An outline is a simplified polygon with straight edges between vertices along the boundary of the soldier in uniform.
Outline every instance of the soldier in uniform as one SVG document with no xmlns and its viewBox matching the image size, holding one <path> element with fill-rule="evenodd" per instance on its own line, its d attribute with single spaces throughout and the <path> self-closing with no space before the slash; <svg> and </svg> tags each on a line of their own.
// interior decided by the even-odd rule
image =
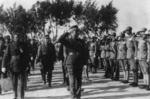
<svg viewBox="0 0 150 99">
<path fill-rule="evenodd" d="M 15 35 L 14 33 L 14 39 L 12 43 L 8 44 L 7 48 L 6 49 L 5 53 L 3 57 L 2 66 L 2 72 L 5 72 L 7 67 L 8 71 L 9 69 L 10 76 L 12 80 L 13 86 L 14 95 L 14 99 L 24 99 L 24 90 L 25 84 L 24 86 L 25 78 L 25 72 L 27 67 L 26 62 L 26 61 L 28 57 L 28 52 L 29 54 L 28 50 L 24 44 L 25 43 L 20 42 L 20 34 L 18 34 L 18 31 Z M 8 66 L 7 62 L 10 62 L 10 65 Z"/>
<path fill-rule="evenodd" d="M 134 87 L 138 86 L 138 68 L 135 61 L 136 59 L 136 50 L 137 50 L 135 42 L 135 38 L 133 34 L 132 33 L 132 27 L 128 26 L 130 27 L 127 27 L 125 31 L 127 35 L 126 42 L 127 50 L 127 54 L 126 59 L 127 57 L 127 63 L 128 61 L 127 66 L 128 64 L 133 72 L 133 83 L 129 84 Z"/>
<path fill-rule="evenodd" d="M 150 41 L 146 40 L 146 34 L 145 33 L 147 29 L 146 28 L 142 28 L 139 32 L 141 36 L 141 38 L 140 39 L 136 39 L 136 40 L 138 43 L 137 47 L 138 47 L 137 55 L 137 59 L 142 71 L 144 79 L 143 78 L 144 84 L 144 86 L 140 88 L 145 88 L 146 90 L 150 90 L 149 86 L 150 84 L 150 72 L 149 68 L 150 68 L 148 63 L 150 59 L 150 51 L 148 50 L 150 50 L 149 46 L 149 42 Z"/>
<path fill-rule="evenodd" d="M 105 45 L 106 41 L 104 40 L 106 40 L 106 36 L 104 34 L 104 37 L 100 39 L 100 49 L 101 55 L 100 55 L 102 62 L 102 63 L 104 66 L 105 73 L 104 77 L 108 78 L 109 76 L 107 72 L 106 73 L 107 67 L 106 69 L 107 65 L 106 67 L 107 63 L 106 65 L 105 54 L 106 56 L 105 52 L 106 54 L 105 49 Z"/>
<path fill-rule="evenodd" d="M 114 31 L 111 35 L 110 48 L 110 55 L 109 60 L 111 71 L 110 79 L 111 78 L 113 80 L 119 80 L 119 66 L 117 64 L 117 60 L 116 62 L 117 56 L 117 47 L 115 39 L 116 34 Z"/>
<path fill-rule="evenodd" d="M 4 41 L 2 37 L 0 37 L 0 79 L 6 76 L 6 73 L 2 73 L 1 71 L 2 65 L 1 67 L 2 63 L 2 60 L 4 53 L 6 47 L 4 45 Z M 0 86 L 0 95 L 2 93 L 1 84 Z"/>
<path fill-rule="evenodd" d="M 97 72 L 96 65 L 95 61 L 97 52 L 97 45 L 95 40 L 95 36 L 94 38 L 93 36 L 92 41 L 90 44 L 89 52 L 91 63 L 90 62 L 92 73 L 96 73 Z"/>
<path fill-rule="evenodd" d="M 29 47 L 30 51 L 30 59 L 31 57 L 30 65 L 32 68 L 33 71 L 34 69 L 34 63 L 36 56 L 37 52 L 37 48 L 38 49 L 36 44 L 34 40 L 35 39 L 31 39 Z"/>
<path fill-rule="evenodd" d="M 123 71 L 124 79 L 122 82 L 124 83 L 128 83 L 129 79 L 129 68 L 127 64 L 126 53 L 127 55 L 127 47 L 126 46 L 125 35 L 123 31 L 119 36 L 118 40 L 120 41 L 117 42 L 118 48 L 118 53 L 117 60 L 119 61 L 119 65 L 121 66 Z"/>
<path fill-rule="evenodd" d="M 38 49 L 36 62 L 37 64 L 37 62 L 41 62 L 42 65 L 41 74 L 44 81 L 44 84 L 46 84 L 46 76 L 45 78 L 46 74 L 47 73 L 48 73 L 47 76 L 48 83 L 49 87 L 51 87 L 52 73 L 52 72 L 54 68 L 54 63 L 56 60 L 56 56 L 55 49 L 54 45 L 50 42 L 50 39 L 48 35 L 46 35 L 44 40 L 43 44 L 40 45 Z"/>
<path fill-rule="evenodd" d="M 78 31 L 80 31 L 78 27 L 78 26 L 74 25 L 76 26 L 74 26 L 70 28 L 70 32 L 68 32 L 64 34 L 60 37 L 58 41 L 61 43 L 66 46 L 67 52 L 68 53 L 67 58 L 65 62 L 65 66 L 66 65 L 69 76 L 70 92 L 71 99 L 80 99 L 81 95 L 82 76 L 82 73 L 83 65 L 85 65 L 85 60 L 83 59 L 87 59 L 85 57 L 84 42 L 80 39 L 78 37 L 80 32 Z"/>
<path fill-rule="evenodd" d="M 107 37 L 105 44 L 105 56 L 106 70 L 106 75 L 108 75 L 108 77 L 111 77 L 111 73 L 110 62 L 109 64 L 110 60 L 110 36 L 108 34 Z"/>
</svg>

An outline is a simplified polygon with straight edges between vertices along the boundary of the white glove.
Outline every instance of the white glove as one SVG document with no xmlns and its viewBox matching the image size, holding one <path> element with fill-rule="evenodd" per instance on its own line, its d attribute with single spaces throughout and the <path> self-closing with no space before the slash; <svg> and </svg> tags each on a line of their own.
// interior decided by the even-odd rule
<svg viewBox="0 0 150 99">
<path fill-rule="evenodd" d="M 147 60 L 148 63 L 150 60 L 148 59 Z"/>
<path fill-rule="evenodd" d="M 31 57 L 31 61 L 33 61 L 33 57 Z"/>
<path fill-rule="evenodd" d="M 6 72 L 6 68 L 2 68 L 2 72 L 5 73 Z"/>
</svg>

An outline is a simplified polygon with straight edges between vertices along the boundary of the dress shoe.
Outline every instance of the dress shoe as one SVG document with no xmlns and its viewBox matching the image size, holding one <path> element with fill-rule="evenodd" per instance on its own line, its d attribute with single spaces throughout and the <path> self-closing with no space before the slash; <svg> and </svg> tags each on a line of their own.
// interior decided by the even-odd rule
<svg viewBox="0 0 150 99">
<path fill-rule="evenodd" d="M 141 89 L 146 89 L 146 85 L 144 85 L 142 86 L 138 87 Z"/>
<path fill-rule="evenodd" d="M 67 87 L 67 91 L 70 91 L 70 89 L 71 88 Z"/>
<path fill-rule="evenodd" d="M 51 84 L 48 84 L 49 87 L 52 87 Z"/>
<path fill-rule="evenodd" d="M 150 91 L 149 85 L 147 85 L 146 88 L 147 91 Z"/>
<path fill-rule="evenodd" d="M 46 81 L 44 80 L 43 82 L 45 86 L 46 82 Z"/>
<path fill-rule="evenodd" d="M 119 81 L 119 78 L 114 78 L 115 81 Z"/>
<path fill-rule="evenodd" d="M 128 83 L 128 80 L 124 80 L 123 83 Z"/>
<path fill-rule="evenodd" d="M 81 89 L 82 93 L 84 90 L 82 87 Z"/>
<path fill-rule="evenodd" d="M 108 75 L 104 75 L 105 78 L 109 78 L 109 76 Z"/>
<path fill-rule="evenodd" d="M 133 87 L 137 87 L 138 85 L 138 84 L 134 82 L 130 84 L 129 85 Z"/>
</svg>

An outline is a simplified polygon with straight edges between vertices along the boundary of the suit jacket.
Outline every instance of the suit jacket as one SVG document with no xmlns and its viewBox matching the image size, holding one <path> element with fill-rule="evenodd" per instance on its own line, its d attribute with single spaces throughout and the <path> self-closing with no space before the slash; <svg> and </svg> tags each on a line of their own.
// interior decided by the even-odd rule
<svg viewBox="0 0 150 99">
<path fill-rule="evenodd" d="M 25 43 L 21 42 L 19 43 L 13 42 L 9 44 L 8 45 L 5 52 L 2 63 L 2 67 L 8 68 L 10 71 L 15 72 L 21 72 L 26 70 L 27 66 L 27 61 L 29 57 L 27 56 L 29 56 L 29 52 L 27 46 L 26 47 Z M 8 64 L 6 63 L 10 63 L 9 67 L 7 67 Z"/>
<path fill-rule="evenodd" d="M 36 61 L 39 62 L 41 62 L 43 66 L 44 69 L 47 70 L 53 70 L 54 69 L 54 65 L 53 65 L 56 60 L 56 53 L 54 45 L 50 43 L 49 42 L 47 46 L 44 42 L 43 44 L 40 45 L 38 49 L 37 55 L 36 59 L 37 57 Z"/>
</svg>

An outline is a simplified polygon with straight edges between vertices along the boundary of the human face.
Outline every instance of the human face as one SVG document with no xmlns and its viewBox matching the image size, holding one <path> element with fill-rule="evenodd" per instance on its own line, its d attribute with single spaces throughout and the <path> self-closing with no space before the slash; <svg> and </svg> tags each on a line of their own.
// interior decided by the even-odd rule
<svg viewBox="0 0 150 99">
<path fill-rule="evenodd" d="M 15 42 L 19 42 L 20 40 L 20 36 L 18 35 L 14 35 L 14 40 Z"/>
<path fill-rule="evenodd" d="M 45 42 L 48 43 L 49 42 L 49 38 L 45 38 Z"/>
</svg>

